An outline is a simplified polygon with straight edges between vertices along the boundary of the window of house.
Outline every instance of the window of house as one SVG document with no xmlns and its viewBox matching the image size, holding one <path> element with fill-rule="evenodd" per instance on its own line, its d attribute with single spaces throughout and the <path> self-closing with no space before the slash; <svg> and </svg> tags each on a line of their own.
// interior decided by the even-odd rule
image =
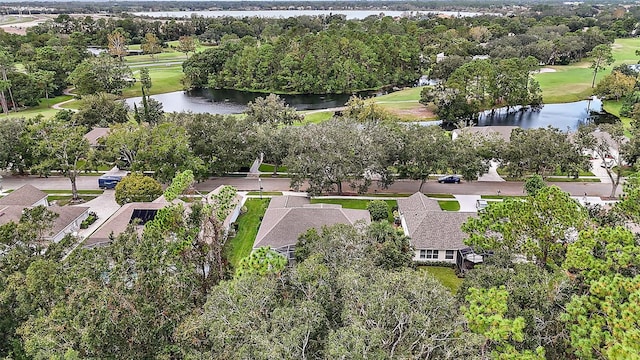
<svg viewBox="0 0 640 360">
<path fill-rule="evenodd" d="M 429 259 L 438 259 L 438 250 L 426 250 L 426 258 Z"/>
<path fill-rule="evenodd" d="M 422 259 L 426 259 L 426 250 L 420 250 L 420 253 L 419 258 Z"/>
<path fill-rule="evenodd" d="M 446 250 L 445 257 L 445 259 L 449 260 L 454 259 L 454 252 L 456 251 L 452 250 Z"/>
</svg>

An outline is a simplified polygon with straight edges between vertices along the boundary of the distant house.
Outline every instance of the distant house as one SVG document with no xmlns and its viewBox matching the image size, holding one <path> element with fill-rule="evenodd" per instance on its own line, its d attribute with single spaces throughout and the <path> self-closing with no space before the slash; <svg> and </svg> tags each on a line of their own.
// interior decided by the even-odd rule
<svg viewBox="0 0 640 360">
<path fill-rule="evenodd" d="M 411 238 L 411 244 L 415 248 L 414 261 L 423 262 L 447 262 L 460 266 L 464 264 L 458 264 L 456 260 L 460 251 L 468 247 L 462 242 L 467 236 L 461 229 L 462 224 L 469 218 L 476 215 L 475 213 L 465 212 L 450 212 L 441 210 L 437 202 L 418 192 L 407 198 L 398 199 L 398 209 L 403 230 L 406 235 Z"/>
<path fill-rule="evenodd" d="M 100 146 L 99 141 L 100 138 L 106 137 L 109 133 L 110 129 L 108 128 L 96 127 L 84 135 L 84 137 L 89 143 L 91 147 L 96 148 Z"/>
<path fill-rule="evenodd" d="M 54 222 L 52 227 L 45 236 L 45 240 L 56 243 L 63 239 L 68 234 L 72 234 L 78 231 L 83 220 L 88 217 L 89 207 L 73 206 L 67 206 L 63 207 L 55 206 L 49 206 L 47 199 L 47 194 L 30 185 L 25 185 L 8 195 L 0 199 L 0 226 L 12 222 L 19 222 L 24 210 L 39 206 L 43 206 L 58 215 Z"/>
<path fill-rule="evenodd" d="M 253 246 L 254 249 L 265 246 L 269 246 L 285 256 L 290 260 L 294 259 L 295 246 L 300 235 L 312 228 L 320 230 L 324 226 L 329 226 L 337 224 L 348 224 L 353 225 L 357 223 L 370 224 L 370 213 L 366 210 L 343 209 L 340 205 L 326 204 L 311 204 L 309 198 L 292 196 L 272 197 L 261 224 Z"/>
<path fill-rule="evenodd" d="M 444 61 L 446 58 L 446 56 L 443 51 L 442 53 L 440 53 L 436 54 L 436 63 L 438 63 Z"/>
</svg>

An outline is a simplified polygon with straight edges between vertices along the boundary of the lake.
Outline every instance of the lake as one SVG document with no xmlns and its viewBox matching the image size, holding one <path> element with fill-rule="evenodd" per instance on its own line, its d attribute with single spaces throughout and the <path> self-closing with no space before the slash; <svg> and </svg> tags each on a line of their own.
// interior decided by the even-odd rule
<svg viewBox="0 0 640 360">
<path fill-rule="evenodd" d="M 483 15 L 492 15 L 499 16 L 502 14 L 492 13 L 468 12 L 442 11 L 391 11 L 382 10 L 245 10 L 196 11 L 170 11 L 148 12 L 135 12 L 132 14 L 137 16 L 160 17 L 167 17 L 180 18 L 189 17 L 193 14 L 204 17 L 254 17 L 277 18 L 284 18 L 302 16 L 341 15 L 345 15 L 347 19 L 363 19 L 369 16 L 377 16 L 381 14 L 394 17 L 402 17 L 433 14 L 439 14 L 456 17 L 467 17 Z"/>
<path fill-rule="evenodd" d="M 151 97 L 161 102 L 165 112 L 173 112 L 190 111 L 194 113 L 233 114 L 243 113 L 246 108 L 247 103 L 253 101 L 258 97 L 265 97 L 269 94 L 222 89 L 199 89 L 190 91 L 181 91 L 156 95 L 152 95 Z M 314 110 L 331 108 L 343 106 L 348 100 L 351 94 L 329 94 L 323 95 L 301 94 L 299 95 L 280 95 L 286 103 L 298 110 Z M 136 102 L 140 107 L 141 97 L 125 99 L 131 108 Z M 373 96 L 377 92 L 361 92 L 357 94 L 364 97 Z"/>
<path fill-rule="evenodd" d="M 618 118 L 603 111 L 601 100 L 595 98 L 592 100 L 585 100 L 571 103 L 553 104 L 544 105 L 540 110 L 530 110 L 518 111 L 507 113 L 503 110 L 497 111 L 492 115 L 490 111 L 480 114 L 477 126 L 518 126 L 522 128 L 537 128 L 550 126 L 558 128 L 562 130 L 576 130 L 578 126 L 592 121 L 599 123 L 618 121 Z"/>
<path fill-rule="evenodd" d="M 603 112 L 601 99 L 595 99 L 561 104 L 548 104 L 537 110 L 512 111 L 508 113 L 503 109 L 498 109 L 494 112 L 488 111 L 483 113 L 478 116 L 477 126 L 518 126 L 524 128 L 537 128 L 551 126 L 564 130 L 575 130 L 580 125 L 593 121 L 597 123 L 618 121 L 617 117 Z M 200 89 L 186 92 L 182 91 L 150 96 L 162 103 L 165 112 L 175 112 L 190 111 L 194 113 L 229 114 L 238 114 L 245 111 L 247 103 L 253 101 L 258 97 L 264 97 L 269 94 L 222 89 Z M 298 110 L 316 110 L 341 107 L 349 100 L 350 94 L 334 94 L 320 95 L 301 94 L 297 95 L 280 95 L 286 103 Z M 140 108 L 141 97 L 125 99 L 132 108 L 135 101 Z M 369 97 L 384 93 L 380 92 L 363 92 L 357 94 L 363 97 Z M 417 122 L 422 125 L 438 125 L 439 121 Z"/>
</svg>

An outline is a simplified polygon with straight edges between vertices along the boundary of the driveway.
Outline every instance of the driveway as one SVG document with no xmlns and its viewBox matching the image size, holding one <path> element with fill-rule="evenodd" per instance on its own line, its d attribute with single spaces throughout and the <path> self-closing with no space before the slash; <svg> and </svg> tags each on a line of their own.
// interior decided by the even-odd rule
<svg viewBox="0 0 640 360">
<path fill-rule="evenodd" d="M 78 235 L 83 238 L 87 238 L 89 236 L 101 225 L 121 207 L 115 202 L 115 190 L 105 190 L 103 194 L 89 201 L 75 206 L 89 207 L 92 212 L 96 213 L 98 219 L 86 229 L 79 229 Z"/>
<path fill-rule="evenodd" d="M 488 173 L 482 175 L 478 180 L 479 181 L 496 182 L 504 182 L 505 180 L 498 174 L 497 169 L 500 164 L 499 163 L 495 161 L 491 161 L 490 163 L 490 167 Z"/>
<path fill-rule="evenodd" d="M 477 212 L 476 203 L 477 200 L 481 199 L 481 195 L 454 195 L 455 199 L 459 202 L 460 206 L 460 212 Z"/>
</svg>

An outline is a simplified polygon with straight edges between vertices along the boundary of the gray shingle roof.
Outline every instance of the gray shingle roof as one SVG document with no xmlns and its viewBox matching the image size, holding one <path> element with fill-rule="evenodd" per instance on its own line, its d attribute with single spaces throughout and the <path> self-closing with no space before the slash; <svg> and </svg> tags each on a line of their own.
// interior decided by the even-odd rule
<svg viewBox="0 0 640 360">
<path fill-rule="evenodd" d="M 461 129 L 457 129 L 453 130 L 454 133 L 459 134 L 466 132 L 485 135 L 488 136 L 496 134 L 506 141 L 510 141 L 511 133 L 513 129 L 518 128 L 517 126 L 475 126 L 473 127 L 468 127 Z"/>
<path fill-rule="evenodd" d="M 24 207 L 32 206 L 43 199 L 47 197 L 47 194 L 38 189 L 31 185 L 26 184 L 12 192 L 0 199 L 0 205 L 20 205 Z"/>
<path fill-rule="evenodd" d="M 367 224 L 371 221 L 369 212 L 365 210 L 343 209 L 340 205 L 324 204 L 309 204 L 308 198 L 284 196 L 272 198 L 264 216 L 254 243 L 254 248 L 265 246 L 276 248 L 297 243 L 298 237 L 310 228 L 320 229 L 324 226 L 339 224 L 354 224 L 361 221 Z"/>
<path fill-rule="evenodd" d="M 84 138 L 89 142 L 91 146 L 95 146 L 94 147 L 98 145 L 98 139 L 104 137 L 109 134 L 110 129 L 108 128 L 96 127 L 84 135 Z"/>
<path fill-rule="evenodd" d="M 442 211 L 436 201 L 428 198 L 421 193 L 417 193 L 408 198 L 398 200 L 398 208 L 400 213 L 403 217 L 408 231 L 408 235 L 411 239 L 411 244 L 417 249 L 425 249 L 454 250 L 466 247 L 462 242 L 467 236 L 461 229 L 462 224 L 470 217 L 475 215 L 475 213 L 465 212 L 454 212 Z"/>
<path fill-rule="evenodd" d="M 89 212 L 90 207 L 74 206 L 66 206 L 62 207 L 56 206 L 51 206 L 47 208 L 47 209 L 56 213 L 59 215 L 56 219 L 51 230 L 52 237 L 58 234 L 70 225 L 74 221 L 84 214 Z"/>
</svg>

